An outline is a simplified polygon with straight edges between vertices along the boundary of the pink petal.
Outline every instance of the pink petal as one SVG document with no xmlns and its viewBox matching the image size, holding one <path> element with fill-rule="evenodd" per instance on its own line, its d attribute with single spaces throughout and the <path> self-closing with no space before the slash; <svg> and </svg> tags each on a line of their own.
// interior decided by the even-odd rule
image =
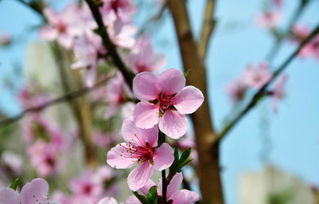
<svg viewBox="0 0 319 204">
<path fill-rule="evenodd" d="M 96 67 L 91 67 L 89 68 L 88 68 L 85 74 L 85 84 L 89 87 L 93 87 L 95 83 L 96 79 Z"/>
<path fill-rule="evenodd" d="M 176 94 L 177 93 L 185 86 L 186 80 L 182 72 L 176 69 L 169 69 L 158 76 L 157 85 L 158 87 L 161 91 L 162 92 L 168 95 Z"/>
<path fill-rule="evenodd" d="M 4 188 L 0 190 L 0 203 L 3 204 L 20 204 L 21 202 L 19 196 L 19 194 L 15 191 L 9 188 Z"/>
<path fill-rule="evenodd" d="M 170 146 L 169 144 L 165 143 L 158 148 L 154 154 L 153 161 L 154 159 L 154 168 L 160 171 L 169 167 L 173 162 L 174 161 L 173 150 Z"/>
<path fill-rule="evenodd" d="M 169 200 L 173 200 L 173 204 L 190 204 L 194 203 L 199 200 L 199 195 L 197 193 L 187 190 L 183 190 L 185 189 L 177 191 L 169 198 Z"/>
<path fill-rule="evenodd" d="M 175 192 L 179 190 L 183 180 L 183 176 L 182 173 L 176 173 L 172 179 L 167 187 L 167 197 L 170 198 Z"/>
<path fill-rule="evenodd" d="M 141 189 L 139 189 L 143 195 L 147 195 L 150 188 L 156 185 L 150 178 L 147 183 L 146 182 L 146 186 L 145 184 Z"/>
<path fill-rule="evenodd" d="M 130 142 L 136 145 L 137 146 L 146 146 L 146 143 L 153 147 L 157 146 L 158 134 L 158 129 L 159 128 L 155 127 L 148 129 L 143 129 L 136 127 L 135 123 L 134 122 L 131 118 L 129 118 L 123 121 L 122 130 L 122 134 L 125 140 L 125 141 Z"/>
<path fill-rule="evenodd" d="M 127 180 L 130 190 L 135 191 L 139 190 L 141 188 L 146 185 L 148 181 L 152 175 L 153 171 L 153 167 L 150 163 L 146 161 L 141 164 L 131 172 L 130 173 L 128 176 L 128 180 Z"/>
<path fill-rule="evenodd" d="M 126 204 L 143 204 L 135 197 L 137 196 L 131 195 L 125 203 Z"/>
<path fill-rule="evenodd" d="M 105 113 L 104 116 L 105 119 L 109 119 L 118 113 L 119 109 L 119 105 L 117 104 L 112 104 L 108 105 Z"/>
<path fill-rule="evenodd" d="M 54 25 L 59 23 L 60 19 L 60 17 L 58 13 L 54 10 L 50 8 L 45 8 L 44 10 L 44 14 L 45 16 L 48 20 L 50 24 L 54 24 Z"/>
<path fill-rule="evenodd" d="M 129 168 L 133 166 L 136 161 L 137 163 L 138 158 L 134 158 L 131 153 L 126 150 L 129 148 L 127 144 L 125 143 L 121 143 L 111 149 L 107 154 L 107 162 L 111 167 L 119 169 L 124 169 Z"/>
<path fill-rule="evenodd" d="M 106 197 L 104 198 L 97 203 L 98 204 L 117 204 L 117 202 L 114 198 L 110 197 Z"/>
<path fill-rule="evenodd" d="M 49 187 L 47 182 L 44 179 L 40 178 L 35 178 L 37 179 L 33 179 L 30 183 L 28 183 L 22 188 L 20 196 L 23 204 L 46 203 L 47 202 L 47 198 L 48 190 Z"/>
<path fill-rule="evenodd" d="M 39 31 L 39 34 L 41 39 L 50 41 L 54 40 L 58 37 L 58 33 L 56 29 L 49 25 L 47 25 L 43 26 Z"/>
<path fill-rule="evenodd" d="M 136 126 L 140 128 L 151 128 L 158 123 L 159 119 L 159 109 L 155 105 L 145 102 L 139 102 L 135 107 L 133 114 L 133 116 Z"/>
<path fill-rule="evenodd" d="M 144 72 L 137 74 L 133 81 L 133 91 L 135 95 L 138 99 L 147 101 L 156 99 L 158 97 L 159 93 L 159 91 L 156 86 L 156 82 L 157 78 L 153 73 L 149 72 Z"/>
<path fill-rule="evenodd" d="M 172 110 L 166 110 L 162 118 L 160 119 L 159 124 L 159 129 L 168 136 L 174 139 L 177 139 L 181 137 L 186 133 L 188 126 L 187 120 L 186 116 L 181 114 L 176 111 Z"/>
<path fill-rule="evenodd" d="M 181 92 L 177 95 L 175 99 L 175 103 L 174 107 L 178 110 L 179 113 L 184 114 L 190 114 L 196 111 L 204 101 L 204 97 L 201 91 L 198 89 L 192 86 L 188 86 L 184 88 L 183 88 Z"/>
</svg>

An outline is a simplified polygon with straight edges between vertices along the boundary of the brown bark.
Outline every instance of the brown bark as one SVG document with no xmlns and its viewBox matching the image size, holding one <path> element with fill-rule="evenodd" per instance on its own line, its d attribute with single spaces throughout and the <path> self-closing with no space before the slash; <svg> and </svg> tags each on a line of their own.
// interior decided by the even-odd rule
<svg viewBox="0 0 319 204">
<path fill-rule="evenodd" d="M 205 100 L 202 106 L 191 116 L 194 126 L 199 162 L 198 170 L 200 187 L 204 204 L 205 203 L 220 204 L 224 203 L 223 196 L 220 172 L 219 159 L 219 143 L 213 143 L 218 138 L 213 128 L 207 94 L 206 72 L 204 63 L 198 52 L 198 47 L 193 37 L 186 5 L 184 0 L 168 0 L 168 5 L 172 14 L 174 21 L 184 68 L 186 70 L 190 69 L 190 73 L 187 82 L 201 89 L 205 96 Z"/>
</svg>

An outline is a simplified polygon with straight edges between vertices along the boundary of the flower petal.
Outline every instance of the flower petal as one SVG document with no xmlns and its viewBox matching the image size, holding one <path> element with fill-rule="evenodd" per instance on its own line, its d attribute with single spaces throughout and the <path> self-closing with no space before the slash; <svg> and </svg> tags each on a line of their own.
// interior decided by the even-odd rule
<svg viewBox="0 0 319 204">
<path fill-rule="evenodd" d="M 19 197 L 19 193 L 9 188 L 4 188 L 0 190 L 0 203 L 3 204 L 20 204 L 21 202 Z"/>
<path fill-rule="evenodd" d="M 143 72 L 138 74 L 137 74 L 133 81 L 133 90 L 134 94 L 139 100 L 146 101 L 153 100 L 157 98 L 159 94 L 159 91 L 156 86 L 157 77 L 152 73 L 150 72 Z"/>
<path fill-rule="evenodd" d="M 114 198 L 110 197 L 106 197 L 102 199 L 97 203 L 100 204 L 117 204 L 118 203 Z"/>
<path fill-rule="evenodd" d="M 40 178 L 35 178 L 37 179 L 33 179 L 30 183 L 28 183 L 22 188 L 20 196 L 21 198 L 21 202 L 24 204 L 44 203 L 48 202 L 47 201 L 47 196 L 49 187 L 47 182 L 44 179 Z"/>
<path fill-rule="evenodd" d="M 143 146 L 145 147 L 147 142 L 151 147 L 153 147 L 157 146 L 158 134 L 158 127 L 155 126 L 155 127 L 148 129 L 142 129 L 137 127 L 132 119 L 133 118 L 129 118 L 123 121 L 122 130 L 122 134 L 125 140 L 125 141 L 130 142 L 137 145 L 138 146 Z"/>
<path fill-rule="evenodd" d="M 185 189 L 177 191 L 169 198 L 169 200 L 173 200 L 173 204 L 190 204 L 194 203 L 199 200 L 199 195 L 197 193 L 187 190 L 183 190 Z"/>
<path fill-rule="evenodd" d="M 107 154 L 107 162 L 111 167 L 119 169 L 124 169 L 132 167 L 134 164 L 138 159 L 139 158 L 135 158 L 134 155 L 126 150 L 130 148 L 127 143 L 121 143 L 111 149 Z"/>
<path fill-rule="evenodd" d="M 150 104 L 146 102 L 139 102 L 135 107 L 133 114 L 134 121 L 137 127 L 142 128 L 151 128 L 158 123 L 159 119 L 159 111 L 158 107 L 152 104 Z"/>
<path fill-rule="evenodd" d="M 131 172 L 130 173 L 128 176 L 128 180 L 127 180 L 130 190 L 135 191 L 139 190 L 141 188 L 146 185 L 148 181 L 152 175 L 153 171 L 153 166 L 147 161 L 141 164 Z"/>
<path fill-rule="evenodd" d="M 175 97 L 175 103 L 174 107 L 178 110 L 179 113 L 184 114 L 190 114 L 196 111 L 204 101 L 204 97 L 201 91 L 198 89 L 192 86 L 188 86 L 184 88 L 183 88 L 181 92 Z"/>
<path fill-rule="evenodd" d="M 159 129 L 168 136 L 174 139 L 177 139 L 181 137 L 186 133 L 188 126 L 187 120 L 186 116 L 181 114 L 176 111 L 172 110 L 166 110 L 162 118 L 160 119 L 159 124 Z"/>
<path fill-rule="evenodd" d="M 158 76 L 157 82 L 157 86 L 162 93 L 169 95 L 175 94 L 177 93 L 185 86 L 186 80 L 182 72 L 176 69 L 169 69 Z"/>
<path fill-rule="evenodd" d="M 154 161 L 154 168 L 160 171 L 169 167 L 173 162 L 174 161 L 173 150 L 168 143 L 164 143 L 155 151 L 153 159 Z"/>
<path fill-rule="evenodd" d="M 170 198 L 175 192 L 179 190 L 183 180 L 183 176 L 182 173 L 176 173 L 172 179 L 167 187 L 167 198 Z"/>
</svg>

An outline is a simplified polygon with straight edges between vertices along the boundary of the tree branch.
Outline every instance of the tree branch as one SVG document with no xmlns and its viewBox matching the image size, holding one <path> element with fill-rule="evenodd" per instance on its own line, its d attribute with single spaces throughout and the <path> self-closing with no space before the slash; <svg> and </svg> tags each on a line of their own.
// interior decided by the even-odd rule
<svg viewBox="0 0 319 204">
<path fill-rule="evenodd" d="M 64 102 L 71 101 L 88 93 L 100 87 L 100 86 L 105 84 L 109 79 L 113 77 L 113 75 L 112 75 L 96 83 L 93 87 L 89 88 L 90 87 L 85 87 L 75 91 L 49 101 L 42 104 L 25 109 L 25 110 L 13 117 L 4 119 L 0 121 L 0 127 L 12 124 L 12 123 L 16 122 L 21 119 L 29 113 L 32 113 L 41 111 L 51 106 L 53 106 Z"/>
<path fill-rule="evenodd" d="M 239 112 L 239 114 L 234 117 L 222 130 L 218 136 L 220 140 L 226 136 L 229 132 L 229 131 L 233 129 L 238 122 L 253 108 L 260 102 L 264 95 L 266 90 L 271 83 L 285 70 L 292 61 L 298 54 L 306 44 L 310 42 L 315 36 L 319 34 L 319 25 L 317 25 L 315 29 L 309 35 L 298 47 L 282 64 L 273 74 L 273 76 L 270 81 L 269 81 L 260 89 L 254 95 L 251 100 L 248 104 L 243 110 Z"/>
<path fill-rule="evenodd" d="M 198 47 L 199 56 L 203 59 L 205 59 L 208 49 L 211 36 L 215 28 L 217 22 L 215 18 L 216 2 L 216 0 L 206 0 L 206 3 L 204 16 L 202 25 L 201 34 Z"/>
<path fill-rule="evenodd" d="M 213 122 L 210 113 L 211 113 L 208 100 L 207 90 L 206 71 L 204 61 L 199 55 L 198 51 L 198 47 L 194 39 L 185 2 L 185 0 L 168 0 L 167 2 L 172 15 L 174 22 L 180 50 L 184 67 L 184 70 L 191 70 L 187 80 L 188 84 L 191 84 L 201 89 L 205 97 L 205 101 L 199 109 L 195 113 L 191 115 L 195 134 L 197 148 L 199 156 L 199 163 L 198 170 L 201 193 L 202 193 L 204 203 L 220 204 L 224 203 L 219 162 L 219 143 L 213 143 L 217 138 L 213 126 Z M 216 144 L 212 154 L 211 145 Z"/>
</svg>

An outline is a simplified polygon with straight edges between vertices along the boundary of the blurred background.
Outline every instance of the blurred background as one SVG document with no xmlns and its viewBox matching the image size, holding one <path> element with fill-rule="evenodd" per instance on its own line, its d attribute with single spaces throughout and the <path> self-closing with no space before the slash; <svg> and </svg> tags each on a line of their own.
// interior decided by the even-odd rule
<svg viewBox="0 0 319 204">
<path fill-rule="evenodd" d="M 269 187 L 265 184 L 271 177 L 283 186 L 280 190 L 284 199 L 294 196 L 293 191 L 301 192 L 305 200 L 299 200 L 292 203 L 310 203 L 315 202 L 310 192 L 319 184 L 319 125 L 319 96 L 316 92 L 319 88 L 319 59 L 298 57 L 289 66 L 286 72 L 289 76 L 285 89 L 286 97 L 279 104 L 278 111 L 274 112 L 270 106 L 271 101 L 266 99 L 243 119 L 231 132 L 222 143 L 222 176 L 226 202 L 230 204 L 258 204 L 254 197 L 262 198 Z M 209 50 L 206 62 L 208 69 L 209 96 L 214 110 L 213 117 L 218 131 L 225 125 L 225 117 L 233 112 L 234 106 L 226 92 L 227 84 L 240 75 L 249 63 L 257 64 L 264 60 L 274 43 L 274 38 L 270 32 L 256 24 L 256 18 L 262 11 L 265 5 L 265 1 L 257 0 L 242 0 L 236 1 L 225 0 L 217 2 L 217 12 L 218 26 L 209 45 Z M 14 116 L 23 110 L 18 96 L 26 81 L 34 77 L 42 84 L 47 84 L 46 89 L 54 89 L 54 73 L 48 70 L 53 67 L 44 56 L 40 57 L 34 53 L 34 42 L 40 42 L 37 29 L 41 24 L 41 20 L 38 15 L 15 0 L 0 0 L 0 32 L 7 32 L 12 38 L 11 45 L 0 47 L 0 75 L 1 79 L 0 94 L 0 111 L 3 116 Z M 160 20 L 147 28 L 155 49 L 159 52 L 165 54 L 168 58 L 166 68 L 178 68 L 182 67 L 172 19 L 167 9 Z M 134 18 L 134 22 L 139 28 L 152 16 L 158 12 L 160 6 L 151 1 L 135 0 L 139 10 Z M 188 7 L 195 36 L 199 36 L 201 21 L 205 4 L 204 0 L 188 0 Z M 319 1 L 313 0 L 303 13 L 298 22 L 312 27 L 319 22 Z M 285 29 L 299 2 L 298 0 L 286 0 L 282 9 L 282 21 L 278 24 L 279 29 Z M 278 54 L 272 64 L 276 67 L 297 47 L 292 43 L 286 40 L 282 45 Z M 65 0 L 55 1 L 51 0 L 49 4 L 58 9 L 63 8 L 69 1 Z M 12 130 L 8 130 L 12 125 L 6 127 L 0 127 L 1 137 L 10 137 Z M 0 145 L 2 154 L 6 147 Z"/>
</svg>

